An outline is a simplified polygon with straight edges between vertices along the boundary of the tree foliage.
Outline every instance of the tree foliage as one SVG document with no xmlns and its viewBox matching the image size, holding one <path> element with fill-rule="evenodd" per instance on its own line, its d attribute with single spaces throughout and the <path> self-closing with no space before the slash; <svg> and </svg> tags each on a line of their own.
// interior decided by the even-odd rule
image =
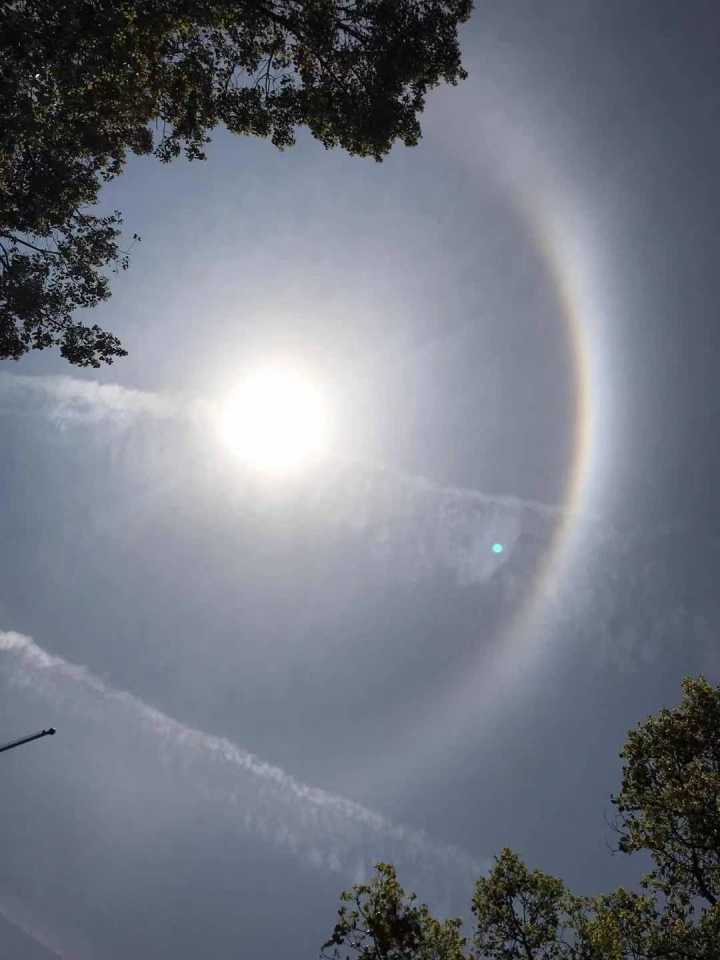
<svg viewBox="0 0 720 960">
<path fill-rule="evenodd" d="M 376 869 L 376 875 L 369 884 L 360 884 L 341 894 L 341 906 L 338 912 L 339 918 L 331 937 L 323 946 L 321 955 L 329 960 L 412 960 L 464 960 L 465 940 L 460 932 L 461 920 L 449 919 L 441 922 L 432 917 L 427 905 L 418 905 L 415 894 L 407 894 L 399 884 L 394 867 L 380 862 Z"/>
<path fill-rule="evenodd" d="M 720 949 L 720 690 L 701 678 L 683 680 L 683 699 L 676 708 L 661 710 L 629 733 L 621 756 L 624 761 L 621 791 L 612 799 L 618 810 L 619 849 L 627 854 L 642 851 L 651 855 L 655 867 L 643 878 L 641 891 L 618 890 L 594 897 L 573 895 L 560 879 L 528 868 L 514 851 L 503 849 L 488 874 L 477 881 L 471 906 L 476 928 L 469 948 L 459 919 L 436 921 L 428 908 L 402 889 L 391 865 L 380 864 L 372 880 L 343 894 L 339 920 L 323 954 L 337 960 L 719 960 Z"/>
<path fill-rule="evenodd" d="M 269 138 L 279 149 L 292 145 L 297 127 L 305 126 L 326 148 L 341 147 L 352 154 L 381 160 L 395 142 L 414 146 L 421 136 L 419 118 L 428 91 L 442 82 L 455 84 L 464 77 L 457 32 L 470 13 L 473 0 L 9 0 L 0 0 L 0 357 L 18 358 L 30 349 L 57 345 L 71 363 L 97 366 L 125 353 L 116 337 L 71 319 L 76 308 L 94 306 L 110 296 L 107 270 L 127 267 L 127 254 L 120 247 L 120 213 L 100 218 L 92 214 L 102 184 L 121 173 L 129 154 L 152 154 L 165 163 L 182 154 L 189 159 L 203 159 L 212 130 L 220 124 L 235 133 Z"/>
<path fill-rule="evenodd" d="M 576 951 L 584 921 L 584 900 L 572 896 L 562 881 L 538 870 L 530 871 L 516 853 L 504 848 L 488 876 L 477 881 L 472 907 L 476 923 L 474 942 L 478 956 L 494 960 L 570 960 L 581 955 Z"/>
<path fill-rule="evenodd" d="M 662 892 L 666 897 L 681 896 L 689 902 L 698 897 L 713 906 L 720 902 L 720 695 L 706 680 L 683 681 L 683 700 L 677 708 L 663 710 L 629 733 L 622 755 L 625 762 L 620 793 L 614 800 L 620 819 L 620 848 L 627 852 L 648 850 L 652 855 L 656 867 L 647 877 L 647 885 Z"/>
</svg>

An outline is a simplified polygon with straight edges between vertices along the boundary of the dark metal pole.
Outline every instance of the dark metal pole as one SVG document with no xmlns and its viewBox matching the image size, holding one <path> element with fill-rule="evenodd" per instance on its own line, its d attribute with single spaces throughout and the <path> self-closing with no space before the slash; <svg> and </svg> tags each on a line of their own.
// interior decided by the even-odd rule
<svg viewBox="0 0 720 960">
<path fill-rule="evenodd" d="M 41 731 L 33 735 L 13 741 L 2 746 L 0 746 L 0 753 L 44 737 L 54 735 L 56 732 L 55 728 L 50 728 Z"/>
</svg>

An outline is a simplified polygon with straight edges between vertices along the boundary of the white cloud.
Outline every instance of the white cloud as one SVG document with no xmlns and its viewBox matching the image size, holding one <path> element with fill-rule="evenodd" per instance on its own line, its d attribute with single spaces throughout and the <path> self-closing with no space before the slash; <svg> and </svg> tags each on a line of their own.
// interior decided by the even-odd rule
<svg viewBox="0 0 720 960">
<path fill-rule="evenodd" d="M 156 393 L 125 388 L 116 384 L 108 384 L 63 375 L 51 376 L 23 376 L 0 372 L 0 410 L 9 408 L 16 412 L 20 406 L 27 410 L 40 412 L 59 425 L 76 425 L 94 424 L 109 421 L 122 425 L 142 416 L 161 419 L 176 416 L 180 408 L 177 401 Z"/>
<path fill-rule="evenodd" d="M 322 497 L 325 516 L 366 535 L 380 565 L 385 564 L 395 578 L 419 579 L 441 568 L 452 570 L 461 586 L 485 581 L 507 562 L 521 533 L 535 530 L 541 538 L 547 538 L 563 511 L 540 503 L 436 484 L 425 478 L 406 475 L 380 466 L 336 461 L 337 472 L 329 471 L 324 480 L 319 478 L 311 497 Z M 207 427 L 213 423 L 213 404 L 208 398 L 171 396 L 66 376 L 20 376 L 0 372 L 0 408 L 39 413 L 61 428 L 112 424 L 121 428 L 142 419 L 180 418 Z M 502 543 L 503 551 L 498 555 L 491 550 L 494 542 Z M 238 495 L 247 498 L 245 486 L 240 484 Z"/>
<path fill-rule="evenodd" d="M 369 861 L 368 851 L 380 847 L 387 858 L 409 867 L 413 874 L 452 882 L 460 881 L 467 891 L 486 866 L 458 848 L 436 843 L 420 831 L 390 822 L 383 816 L 351 800 L 304 783 L 278 767 L 268 763 L 225 738 L 211 735 L 178 722 L 130 693 L 111 688 L 84 667 L 50 654 L 27 636 L 13 632 L 0 632 L 0 671 L 14 686 L 25 686 L 61 710 L 80 715 L 92 725 L 100 721 L 132 729 L 138 738 L 156 738 L 165 761 L 197 772 L 193 779 L 199 790 L 208 790 L 214 804 L 221 803 L 233 810 L 232 824 L 242 823 L 245 830 L 323 870 L 333 872 L 352 872 L 359 855 Z"/>
</svg>

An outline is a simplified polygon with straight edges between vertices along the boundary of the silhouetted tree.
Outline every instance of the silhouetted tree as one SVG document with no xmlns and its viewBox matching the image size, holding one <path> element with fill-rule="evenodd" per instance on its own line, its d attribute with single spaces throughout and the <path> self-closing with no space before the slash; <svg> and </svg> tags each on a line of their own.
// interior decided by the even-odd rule
<svg viewBox="0 0 720 960">
<path fill-rule="evenodd" d="M 720 956 L 720 686 L 712 687 L 704 678 L 683 680 L 683 701 L 675 708 L 658 712 L 629 733 L 621 756 L 624 760 L 621 792 L 612 799 L 618 810 L 619 850 L 629 853 L 645 850 L 653 859 L 655 867 L 642 881 L 642 893 L 621 888 L 606 895 L 587 897 L 574 896 L 561 880 L 536 870 L 531 871 L 513 851 L 504 849 L 487 876 L 478 880 L 472 905 L 476 929 L 469 949 L 458 919 L 438 921 L 399 885 L 393 866 L 381 863 L 371 881 L 345 892 L 333 935 L 322 948 L 322 955 L 337 960 L 584 960 L 717 960 Z"/>
<path fill-rule="evenodd" d="M 110 297 L 107 271 L 127 268 L 127 252 L 120 249 L 120 212 L 99 218 L 91 212 L 103 183 L 121 173 L 129 153 L 153 154 L 165 163 L 183 153 L 189 159 L 202 158 L 212 130 L 220 123 L 234 133 L 268 137 L 279 149 L 292 145 L 297 127 L 306 126 L 327 148 L 339 146 L 354 155 L 381 159 L 396 141 L 413 146 L 421 138 L 419 119 L 428 90 L 443 82 L 454 84 L 464 77 L 457 35 L 458 26 L 470 16 L 471 0 L 13 0 L 0 3 L 0 357 L 17 359 L 29 350 L 56 345 L 72 364 L 97 366 L 125 353 L 115 336 L 72 319 L 76 308 L 94 306 Z"/>
</svg>

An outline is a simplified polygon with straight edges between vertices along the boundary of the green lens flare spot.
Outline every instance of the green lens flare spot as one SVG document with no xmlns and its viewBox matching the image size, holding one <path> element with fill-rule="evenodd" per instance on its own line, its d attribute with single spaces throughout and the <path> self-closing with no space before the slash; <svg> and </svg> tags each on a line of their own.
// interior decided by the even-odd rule
<svg viewBox="0 0 720 960">
<path fill-rule="evenodd" d="M 492 552 L 499 555 L 503 552 L 504 548 L 502 544 L 497 542 L 492 545 Z"/>
</svg>

